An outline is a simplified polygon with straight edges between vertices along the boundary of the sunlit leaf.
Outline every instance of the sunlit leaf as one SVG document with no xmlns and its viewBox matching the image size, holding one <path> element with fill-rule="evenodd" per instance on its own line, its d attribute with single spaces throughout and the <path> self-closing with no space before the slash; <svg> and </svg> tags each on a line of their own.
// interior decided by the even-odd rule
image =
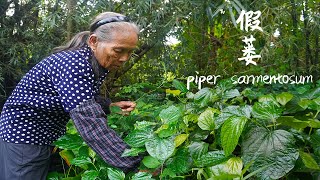
<svg viewBox="0 0 320 180">
<path fill-rule="evenodd" d="M 247 121 L 247 118 L 242 116 L 243 117 L 232 116 L 234 117 L 230 117 L 223 125 L 221 129 L 221 144 L 226 156 L 230 155 L 234 150 L 236 147 L 241 134 L 242 134 L 242 131 Z"/>
<path fill-rule="evenodd" d="M 240 175 L 242 171 L 243 165 L 242 159 L 238 157 L 233 157 L 229 159 L 225 164 L 225 166 L 227 170 L 228 174 L 233 174 Z"/>
<path fill-rule="evenodd" d="M 180 146 L 184 141 L 185 143 L 185 141 L 188 137 L 190 135 L 186 134 L 181 134 L 177 136 L 176 136 L 174 140 L 175 146 L 176 147 Z"/>
<path fill-rule="evenodd" d="M 304 109 L 307 109 L 309 105 L 310 105 L 312 101 L 308 99 L 301 99 L 298 103 L 298 105 Z"/>
<path fill-rule="evenodd" d="M 186 125 L 190 124 L 189 123 L 189 122 L 193 123 L 197 123 L 198 121 L 198 119 L 199 115 L 195 114 L 187 114 L 187 115 L 183 117 L 183 120 Z"/>
<path fill-rule="evenodd" d="M 218 111 L 212 108 L 209 108 L 207 109 L 203 112 L 200 115 L 198 119 L 198 126 L 203 130 L 214 130 L 215 126 L 214 118 L 214 114 Z"/>
<path fill-rule="evenodd" d="M 166 94 L 171 94 L 175 96 L 177 96 L 181 94 L 181 91 L 180 90 L 176 90 L 166 89 L 165 92 L 166 90 Z"/>
<path fill-rule="evenodd" d="M 59 152 L 59 154 L 66 162 L 69 167 L 71 164 L 71 162 L 75 157 L 74 153 L 70 150 L 63 150 Z"/>
<path fill-rule="evenodd" d="M 320 128 L 320 121 L 317 119 L 309 119 L 309 126 L 313 128 Z"/>
<path fill-rule="evenodd" d="M 305 166 L 310 169 L 320 170 L 320 167 L 319 166 L 312 156 L 308 153 L 301 151 L 299 151 L 300 156 Z"/>
<path fill-rule="evenodd" d="M 278 103 L 279 102 L 282 106 L 283 104 L 283 106 L 287 104 L 287 102 L 289 102 L 293 97 L 293 95 L 292 94 L 287 92 L 283 92 L 283 93 L 276 95 L 276 99 Z"/>
<path fill-rule="evenodd" d="M 243 165 L 241 158 L 237 157 L 233 157 L 222 163 L 208 168 L 209 169 L 208 174 L 209 172 L 209 177 L 218 179 L 229 180 L 236 179 L 240 177 L 242 171 Z"/>
<path fill-rule="evenodd" d="M 309 124 L 309 121 L 302 121 L 295 118 L 291 116 L 282 116 L 277 119 L 277 122 L 282 124 L 283 125 L 289 126 L 297 129 L 302 129 L 306 128 Z"/>
<path fill-rule="evenodd" d="M 160 138 L 164 138 L 169 137 L 175 134 L 176 132 L 176 126 L 167 124 L 164 124 L 162 125 L 154 132 L 157 133 Z"/>
</svg>

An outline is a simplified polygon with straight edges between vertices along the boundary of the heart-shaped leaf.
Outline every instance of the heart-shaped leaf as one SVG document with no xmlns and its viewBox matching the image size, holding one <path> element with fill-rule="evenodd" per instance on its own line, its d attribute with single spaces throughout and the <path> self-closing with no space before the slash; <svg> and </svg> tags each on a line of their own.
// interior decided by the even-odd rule
<svg viewBox="0 0 320 180">
<path fill-rule="evenodd" d="M 282 109 L 278 106 L 272 102 L 270 101 L 266 101 L 268 102 L 259 102 L 255 103 L 252 110 L 253 116 L 254 117 L 258 119 L 269 120 L 274 120 L 281 116 L 282 112 Z"/>
<path fill-rule="evenodd" d="M 164 109 L 160 112 L 159 116 L 163 122 L 164 124 L 168 124 L 177 122 L 182 116 L 182 111 L 177 107 L 173 105 L 169 107 L 165 109 Z"/>
<path fill-rule="evenodd" d="M 146 128 L 144 129 L 140 129 L 134 130 L 125 137 L 124 140 L 126 143 L 132 147 L 142 147 L 144 146 L 146 141 L 153 137 L 153 132 L 152 128 Z"/>
<path fill-rule="evenodd" d="M 284 130 L 270 130 L 260 127 L 255 127 L 251 129 L 244 135 L 242 145 L 242 157 L 245 164 L 253 163 L 248 170 L 251 172 L 261 169 L 264 169 L 256 174 L 259 178 L 264 179 L 279 179 L 287 174 L 295 165 L 295 163 L 299 156 L 298 150 L 295 147 L 295 141 L 294 137 L 291 133 Z"/>
<path fill-rule="evenodd" d="M 194 159 L 198 159 L 199 158 L 203 155 L 208 151 L 209 144 L 204 142 L 194 142 L 192 143 L 188 146 L 189 150 L 190 153 L 192 158 Z"/>
<path fill-rule="evenodd" d="M 283 106 L 287 104 L 287 102 L 289 102 L 293 97 L 293 95 L 291 93 L 287 92 L 283 92 L 280 94 L 276 95 L 276 99 L 278 103 L 279 102 L 282 106 L 283 104 Z"/>
<path fill-rule="evenodd" d="M 195 94 L 194 99 L 195 103 L 200 104 L 201 107 L 207 106 L 210 102 L 215 102 L 218 98 L 218 97 L 214 91 L 213 89 L 208 88 L 204 88 L 202 89 Z"/>
<path fill-rule="evenodd" d="M 214 114 L 218 111 L 212 108 L 209 108 L 205 110 L 205 111 L 201 113 L 198 119 L 198 126 L 203 130 L 214 130 L 215 126 L 214 119 Z"/>
<path fill-rule="evenodd" d="M 175 147 L 174 141 L 170 138 L 166 138 L 164 139 L 157 136 L 156 136 L 145 143 L 146 148 L 148 153 L 153 157 L 161 161 L 164 161 L 172 155 L 174 151 Z"/>
</svg>

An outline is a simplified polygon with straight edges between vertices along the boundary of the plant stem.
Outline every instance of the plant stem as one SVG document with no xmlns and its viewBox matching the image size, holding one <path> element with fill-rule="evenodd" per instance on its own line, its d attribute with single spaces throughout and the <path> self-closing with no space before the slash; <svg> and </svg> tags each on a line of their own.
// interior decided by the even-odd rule
<svg viewBox="0 0 320 180">
<path fill-rule="evenodd" d="M 61 161 L 64 173 L 66 179 L 66 171 L 64 165 L 63 158 L 61 156 L 60 160 L 61 158 Z"/>
<path fill-rule="evenodd" d="M 163 170 L 164 163 L 162 163 L 160 171 L 160 176 L 161 174 L 162 176 Z M 162 179 L 161 175 L 160 177 L 159 175 L 160 179 L 161 180 Z"/>
<path fill-rule="evenodd" d="M 316 119 L 320 111 L 318 110 L 314 117 L 314 119 Z"/>
<path fill-rule="evenodd" d="M 69 177 L 70 172 L 72 168 L 72 164 L 68 170 L 67 177 Z"/>
<path fill-rule="evenodd" d="M 98 170 L 98 169 L 95 165 L 94 163 L 90 163 L 94 166 L 95 170 L 99 171 Z"/>
</svg>

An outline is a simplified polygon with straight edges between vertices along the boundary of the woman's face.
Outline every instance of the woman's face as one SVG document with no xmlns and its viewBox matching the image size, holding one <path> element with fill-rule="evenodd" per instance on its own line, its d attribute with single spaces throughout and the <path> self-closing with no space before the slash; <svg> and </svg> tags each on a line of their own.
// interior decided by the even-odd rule
<svg viewBox="0 0 320 180">
<path fill-rule="evenodd" d="M 96 36 L 94 34 L 90 36 L 89 43 L 90 46 L 93 51 L 94 55 L 101 66 L 111 71 L 119 69 L 124 63 L 130 59 L 132 52 L 136 49 L 138 41 L 138 36 L 135 31 L 129 31 L 131 30 L 123 32 L 124 31 L 118 31 L 113 33 L 113 37 L 111 42 L 99 41 L 98 41 Z"/>
</svg>

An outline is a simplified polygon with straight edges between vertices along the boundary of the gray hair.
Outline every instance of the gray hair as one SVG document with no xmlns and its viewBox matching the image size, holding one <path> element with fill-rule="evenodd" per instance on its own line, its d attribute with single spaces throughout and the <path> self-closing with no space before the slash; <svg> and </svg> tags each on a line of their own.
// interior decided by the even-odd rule
<svg viewBox="0 0 320 180">
<path fill-rule="evenodd" d="M 97 35 L 98 41 L 105 41 L 110 42 L 112 41 L 113 33 L 116 32 L 124 32 L 124 33 L 132 31 L 136 32 L 137 36 L 139 34 L 139 30 L 138 26 L 134 23 L 130 22 L 111 22 L 113 23 L 108 23 L 100 26 L 92 32 L 90 33 L 93 33 Z M 123 15 L 118 13 L 110 12 L 106 12 L 99 14 L 94 20 L 90 26 L 91 27 L 97 22 L 106 18 L 112 17 L 115 16 L 121 16 L 126 17 Z"/>
<path fill-rule="evenodd" d="M 116 32 L 128 32 L 133 31 L 137 33 L 138 36 L 139 34 L 139 28 L 135 23 L 131 22 L 111 22 L 113 23 L 108 23 L 100 26 L 93 31 L 94 32 L 86 31 L 80 32 L 74 36 L 71 40 L 64 45 L 57 47 L 53 49 L 53 52 L 58 52 L 68 50 L 74 50 L 79 48 L 82 47 L 87 44 L 88 39 L 91 34 L 96 34 L 97 36 L 98 41 L 104 41 L 111 42 L 113 37 L 113 33 Z M 101 20 L 109 17 L 116 16 L 125 16 L 123 15 L 118 13 L 112 12 L 104 12 L 96 16 L 90 25 L 90 30 L 92 26 L 92 25 Z"/>
</svg>

